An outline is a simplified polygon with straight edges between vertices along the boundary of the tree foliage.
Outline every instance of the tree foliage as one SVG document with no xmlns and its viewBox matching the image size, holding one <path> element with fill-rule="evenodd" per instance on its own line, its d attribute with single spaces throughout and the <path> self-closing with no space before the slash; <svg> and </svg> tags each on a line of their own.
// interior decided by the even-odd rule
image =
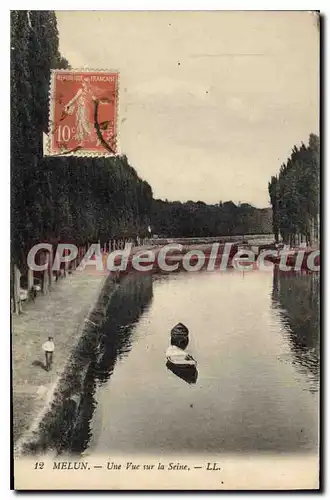
<svg viewBox="0 0 330 500">
<path fill-rule="evenodd" d="M 143 236 L 147 235 L 147 228 L 150 223 L 154 232 L 171 236 L 211 236 L 270 232 L 269 211 L 257 209 L 247 204 L 236 205 L 231 201 L 209 206 L 201 201 L 184 203 L 153 200 L 151 186 L 140 178 L 125 156 L 117 156 L 105 158 L 43 157 L 43 134 L 48 132 L 49 83 L 51 69 L 69 67 L 69 63 L 60 53 L 56 17 L 53 11 L 12 11 L 11 16 L 11 188 L 12 254 L 14 262 L 22 267 L 26 261 L 26 254 L 35 243 L 49 242 L 55 245 L 59 242 L 73 242 L 77 245 L 99 240 L 103 242 L 111 238 Z"/>
<path fill-rule="evenodd" d="M 207 237 L 223 235 L 266 234 L 272 232 L 271 221 L 271 209 L 258 209 L 253 206 L 246 203 L 237 205 L 231 201 L 221 202 L 219 204 L 209 205 L 199 201 L 195 202 L 190 200 L 185 203 L 177 201 L 172 202 L 159 200 L 153 200 L 152 221 L 153 232 L 166 237 Z"/>
<path fill-rule="evenodd" d="M 149 222 L 152 202 L 152 190 L 148 183 L 142 180 L 128 162 L 126 156 L 102 158 L 43 157 L 43 133 L 48 132 L 48 109 L 50 73 L 53 68 L 69 68 L 69 63 L 59 52 L 58 32 L 55 13 L 51 11 L 12 11 L 11 16 L 11 189 L 12 253 L 14 262 L 22 266 L 30 249 L 33 244 L 46 241 L 55 244 L 60 241 L 72 241 L 79 244 L 116 237 L 130 237 L 146 234 Z"/>
<path fill-rule="evenodd" d="M 318 135 L 310 134 L 308 147 L 303 143 L 300 148 L 294 147 L 291 154 L 286 163 L 282 165 L 278 176 L 273 176 L 268 185 L 268 189 L 273 210 L 273 231 L 277 240 L 280 232 L 285 243 L 290 243 L 296 235 L 300 234 L 305 236 L 308 242 L 312 242 L 313 238 L 312 230 L 318 225 L 319 207 L 319 193 L 320 185 L 319 181 L 320 173 L 320 147 Z"/>
</svg>

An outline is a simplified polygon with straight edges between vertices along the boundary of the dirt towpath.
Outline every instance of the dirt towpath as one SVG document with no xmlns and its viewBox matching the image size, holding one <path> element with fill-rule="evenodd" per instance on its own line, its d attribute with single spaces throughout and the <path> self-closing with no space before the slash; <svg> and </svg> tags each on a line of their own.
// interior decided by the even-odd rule
<svg viewBox="0 0 330 500">
<path fill-rule="evenodd" d="M 18 316 L 12 315 L 12 359 L 13 423 L 13 438 L 15 443 L 28 429 L 51 397 L 52 391 L 65 367 L 73 347 L 81 335 L 86 319 L 96 303 L 107 277 L 105 273 L 91 273 L 86 267 L 85 271 L 75 271 L 53 284 L 52 288 L 47 294 L 38 296 L 35 301 L 24 304 L 22 314 Z M 47 372 L 44 365 L 45 361 L 41 346 L 49 336 L 53 336 L 55 345 L 54 359 L 52 371 Z"/>
</svg>

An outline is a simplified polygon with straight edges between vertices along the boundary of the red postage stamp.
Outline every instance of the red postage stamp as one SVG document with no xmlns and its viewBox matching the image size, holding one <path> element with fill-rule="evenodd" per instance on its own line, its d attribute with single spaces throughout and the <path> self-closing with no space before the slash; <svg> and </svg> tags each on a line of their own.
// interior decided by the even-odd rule
<svg viewBox="0 0 330 500">
<path fill-rule="evenodd" d="M 117 115 L 118 93 L 118 72 L 80 70 L 52 70 L 50 93 L 49 131 L 46 151 L 48 155 L 102 156 L 117 155 Z"/>
</svg>

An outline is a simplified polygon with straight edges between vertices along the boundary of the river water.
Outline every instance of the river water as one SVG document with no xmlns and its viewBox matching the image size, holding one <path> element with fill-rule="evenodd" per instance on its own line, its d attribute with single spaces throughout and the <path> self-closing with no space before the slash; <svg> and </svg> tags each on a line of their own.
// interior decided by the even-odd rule
<svg viewBox="0 0 330 500">
<path fill-rule="evenodd" d="M 70 451 L 101 454 L 142 453 L 156 454 L 194 452 L 293 452 L 316 451 L 318 444 L 319 351 L 319 276 L 307 274 L 281 274 L 275 269 L 264 271 L 243 271 L 174 273 L 164 276 L 129 276 L 123 282 L 109 306 L 101 344 L 94 362 L 90 368 L 77 424 L 70 442 Z M 170 341 L 170 329 L 179 321 L 187 325 L 190 331 L 190 341 L 186 349 L 198 362 L 197 380 L 182 378 L 168 369 L 165 363 L 165 353 Z"/>
<path fill-rule="evenodd" d="M 110 298 L 106 287 L 97 313 L 106 317 L 100 332 L 98 328 L 86 332 L 73 355 L 70 369 L 61 382 L 62 387 L 35 437 L 27 444 L 26 453 L 39 453 L 50 450 L 64 454 L 85 455 L 94 454 L 112 456 L 117 455 L 148 454 L 156 456 L 188 453 L 234 453 L 269 452 L 288 453 L 317 452 L 318 445 L 319 395 L 319 274 L 281 273 L 271 266 L 268 270 L 196 272 L 171 273 L 167 275 L 128 274 Z M 165 352 L 170 342 L 170 330 L 178 321 L 186 324 L 191 332 L 186 350 L 198 361 L 198 372 L 189 377 L 169 370 L 166 365 Z M 109 281 L 109 294 L 114 288 Z"/>
</svg>

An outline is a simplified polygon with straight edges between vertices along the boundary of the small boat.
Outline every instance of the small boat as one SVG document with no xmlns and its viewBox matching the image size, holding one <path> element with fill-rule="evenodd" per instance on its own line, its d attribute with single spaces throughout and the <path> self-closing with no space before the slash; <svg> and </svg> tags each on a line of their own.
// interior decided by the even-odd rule
<svg viewBox="0 0 330 500">
<path fill-rule="evenodd" d="M 181 323 L 179 323 L 173 327 L 171 331 L 171 337 L 182 338 L 188 338 L 189 332 L 188 328 L 183 324 Z"/>
<path fill-rule="evenodd" d="M 183 350 L 187 347 L 189 343 L 189 339 L 188 337 L 184 337 L 172 336 L 171 339 L 171 345 L 175 346 Z"/>
<path fill-rule="evenodd" d="M 186 353 L 185 351 L 174 345 L 171 345 L 166 352 L 166 358 L 168 363 L 174 365 L 178 368 L 189 368 L 196 367 L 197 363 L 195 359 L 191 355 Z"/>
<path fill-rule="evenodd" d="M 194 384 L 197 382 L 198 374 L 197 368 L 194 366 L 185 367 L 181 368 L 167 361 L 166 366 L 166 368 L 176 376 L 189 384 Z"/>
</svg>

